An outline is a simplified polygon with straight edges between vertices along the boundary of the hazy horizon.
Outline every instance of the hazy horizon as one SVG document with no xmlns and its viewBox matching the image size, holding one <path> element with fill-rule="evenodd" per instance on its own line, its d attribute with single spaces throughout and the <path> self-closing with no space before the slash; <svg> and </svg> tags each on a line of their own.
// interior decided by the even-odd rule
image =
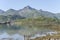
<svg viewBox="0 0 60 40">
<path fill-rule="evenodd" d="M 18 10 L 23 8 L 28 5 L 32 7 L 33 8 L 37 9 L 38 10 L 42 9 L 42 10 L 51 12 L 56 13 L 60 13 L 60 8 L 59 3 L 60 5 L 60 0 L 0 0 L 0 9 L 4 10 L 5 11 L 9 9 L 13 9 Z"/>
</svg>

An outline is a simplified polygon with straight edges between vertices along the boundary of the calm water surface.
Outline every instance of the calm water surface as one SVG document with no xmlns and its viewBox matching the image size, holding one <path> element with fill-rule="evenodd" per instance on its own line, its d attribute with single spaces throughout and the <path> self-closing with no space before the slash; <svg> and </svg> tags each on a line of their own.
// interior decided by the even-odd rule
<svg viewBox="0 0 60 40">
<path fill-rule="evenodd" d="M 13 38 L 15 40 L 24 40 L 24 35 L 27 35 L 28 33 L 28 35 L 33 33 L 34 35 L 30 38 L 42 37 L 43 36 L 47 36 L 45 35 L 50 33 L 48 32 L 53 33 L 53 31 L 48 29 L 41 30 L 43 29 L 39 30 L 41 29 L 36 29 L 36 27 L 33 31 L 33 28 L 29 28 L 31 29 L 25 27 L 19 26 L 21 27 L 14 25 L 11 26 L 10 24 L 9 26 L 5 25 L 0 25 L 0 39 L 7 38 Z"/>
</svg>

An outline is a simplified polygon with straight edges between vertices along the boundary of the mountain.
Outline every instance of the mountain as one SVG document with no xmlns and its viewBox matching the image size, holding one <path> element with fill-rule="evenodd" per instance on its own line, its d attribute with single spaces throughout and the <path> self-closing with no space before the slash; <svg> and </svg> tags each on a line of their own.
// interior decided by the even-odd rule
<svg viewBox="0 0 60 40">
<path fill-rule="evenodd" d="M 11 9 L 8 10 L 4 13 L 7 15 L 11 15 L 18 14 L 17 10 Z"/>
<path fill-rule="evenodd" d="M 6 12 L 0 9 L 0 15 L 2 15 Z"/>
<path fill-rule="evenodd" d="M 42 16 L 48 17 L 55 18 L 55 14 L 50 12 L 41 10 L 37 10 L 29 6 L 24 7 L 23 9 L 19 10 L 19 14 L 22 16 L 29 18 L 34 18 Z"/>
<path fill-rule="evenodd" d="M 27 18 L 34 18 L 40 16 L 40 12 L 39 11 L 35 9 L 30 7 L 31 6 L 27 6 L 23 8 L 24 9 L 19 10 L 19 14 L 22 16 L 26 17 Z"/>
<path fill-rule="evenodd" d="M 25 17 L 20 16 L 17 10 L 11 9 L 10 9 L 6 11 L 0 10 L 0 21 L 4 19 L 4 20 L 8 20 L 8 18 L 9 18 L 13 20 L 25 18 Z"/>
<path fill-rule="evenodd" d="M 52 13 L 53 12 L 46 11 L 39 9 L 41 10 L 38 10 L 29 6 L 28 6 L 24 7 L 24 8 L 19 10 L 9 9 L 6 11 L 0 10 L 0 15 L 8 16 L 9 15 L 16 17 L 17 14 L 19 17 L 32 18 L 36 18 L 41 16 L 53 18 L 59 18 L 60 20 L 60 13 L 56 14 Z"/>
<path fill-rule="evenodd" d="M 44 11 L 41 9 L 39 10 L 41 15 L 42 16 L 54 18 L 56 17 L 56 14 L 52 13 L 53 12 Z"/>
<path fill-rule="evenodd" d="M 19 15 L 13 14 L 15 15 L 8 15 L 7 17 L 11 19 L 11 20 L 22 19 L 26 18 Z"/>
<path fill-rule="evenodd" d="M 60 18 L 60 13 L 56 13 L 56 16 L 59 20 Z"/>
</svg>

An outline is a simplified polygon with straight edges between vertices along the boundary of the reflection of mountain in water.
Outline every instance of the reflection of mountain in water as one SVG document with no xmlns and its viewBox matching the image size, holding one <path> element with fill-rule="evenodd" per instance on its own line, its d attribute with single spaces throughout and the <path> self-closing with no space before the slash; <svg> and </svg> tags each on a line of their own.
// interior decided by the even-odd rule
<svg viewBox="0 0 60 40">
<path fill-rule="evenodd" d="M 25 34 L 29 33 L 29 34 L 33 32 L 33 34 L 37 33 L 41 33 L 41 34 L 45 32 L 51 32 L 52 30 L 44 28 L 39 28 L 41 29 L 35 28 L 36 29 L 32 28 L 26 27 L 14 25 L 10 25 L 8 26 L 4 24 L 5 25 L 0 25 L 0 34 L 2 32 L 15 33 L 19 33 L 24 34 L 25 32 Z M 44 30 L 43 31 L 43 29 L 44 29 Z"/>
<path fill-rule="evenodd" d="M 24 36 L 19 34 L 20 33 L 12 34 L 11 35 L 5 32 L 3 33 L 1 33 L 0 36 L 0 40 L 11 40 L 9 39 L 14 40 L 24 40 Z M 49 35 L 46 33 L 50 33 L 49 32 L 45 32 L 45 35 L 44 33 L 42 34 L 35 34 L 34 36 L 30 36 L 29 39 L 34 39 L 38 37 L 41 37 Z M 52 35 L 55 34 L 57 34 L 57 32 L 50 32 Z M 28 38 L 27 36 L 26 38 Z"/>
<path fill-rule="evenodd" d="M 18 40 L 24 40 L 24 37 L 23 36 L 18 34 L 10 35 L 8 33 L 4 33 L 0 35 L 0 40 L 5 39 L 3 40 L 7 39 L 5 40 L 9 39 Z"/>
</svg>

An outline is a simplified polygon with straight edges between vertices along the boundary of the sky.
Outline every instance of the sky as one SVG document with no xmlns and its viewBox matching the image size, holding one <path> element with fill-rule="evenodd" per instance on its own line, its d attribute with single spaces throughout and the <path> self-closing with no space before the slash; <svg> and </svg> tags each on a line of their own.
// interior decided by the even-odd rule
<svg viewBox="0 0 60 40">
<path fill-rule="evenodd" d="M 43 9 L 41 10 L 48 11 L 55 13 L 60 13 L 60 0 L 0 0 L 0 9 L 5 10 L 5 11 L 9 9 L 13 9 L 18 10 L 24 8 L 24 7 L 29 5 L 30 6 L 33 8 L 37 9 L 38 10 Z"/>
</svg>

